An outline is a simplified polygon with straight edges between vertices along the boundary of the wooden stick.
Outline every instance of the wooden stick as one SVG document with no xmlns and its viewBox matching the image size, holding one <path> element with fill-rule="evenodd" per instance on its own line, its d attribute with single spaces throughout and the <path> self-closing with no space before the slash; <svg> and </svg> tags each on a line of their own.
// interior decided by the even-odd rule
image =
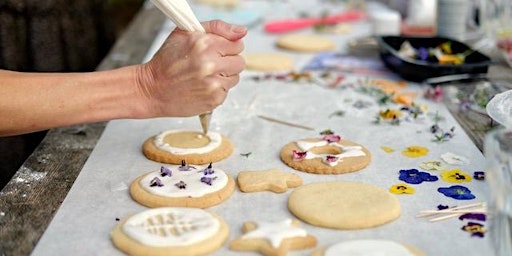
<svg viewBox="0 0 512 256">
<path fill-rule="evenodd" d="M 260 115 L 257 116 L 260 118 L 265 119 L 265 120 L 274 122 L 290 126 L 298 128 L 300 128 L 308 130 L 314 130 L 313 128 L 306 126 L 301 125 L 288 122 L 277 119 L 271 117 Z"/>
<path fill-rule="evenodd" d="M 447 213 L 449 213 L 457 210 L 466 209 L 470 208 L 479 207 L 478 209 L 485 209 L 485 203 L 481 202 L 477 203 L 475 203 L 466 205 L 458 206 L 441 210 L 429 210 L 421 211 L 419 215 L 416 216 L 419 217 L 424 217 L 432 215 Z"/>
</svg>

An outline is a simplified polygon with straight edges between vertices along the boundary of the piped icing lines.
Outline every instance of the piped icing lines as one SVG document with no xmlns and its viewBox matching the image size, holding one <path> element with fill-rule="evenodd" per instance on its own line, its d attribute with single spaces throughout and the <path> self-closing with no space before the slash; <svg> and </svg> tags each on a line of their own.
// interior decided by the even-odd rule
<svg viewBox="0 0 512 256">
<path fill-rule="evenodd" d="M 403 245 L 399 243 L 393 241 L 372 239 L 364 239 L 360 240 L 356 240 L 341 242 L 333 245 L 326 249 L 323 256 L 341 256 L 364 255 L 383 255 L 406 256 L 413 256 L 414 254 L 410 251 Z"/>
<path fill-rule="evenodd" d="M 315 247 L 317 241 L 315 237 L 307 234 L 306 230 L 300 228 L 300 221 L 289 219 L 284 219 L 286 220 L 275 222 L 244 222 L 243 229 L 244 234 L 231 242 L 229 249 L 241 251 L 258 251 L 265 255 L 287 255 L 289 250 L 295 250 Z"/>
<path fill-rule="evenodd" d="M 176 155 L 201 154 L 207 153 L 212 151 L 220 146 L 222 142 L 222 136 L 218 133 L 212 132 L 208 132 L 206 135 L 210 141 L 206 145 L 199 147 L 186 148 L 180 147 L 176 147 L 169 144 L 164 141 L 165 137 L 171 134 L 178 133 L 183 133 L 188 132 L 183 130 L 168 130 L 156 135 L 154 141 L 154 145 L 161 150 L 169 152 Z M 197 136 L 205 136 L 201 134 Z"/>
<path fill-rule="evenodd" d="M 122 227 L 124 233 L 133 239 L 145 245 L 152 246 L 182 246 L 196 243 L 215 235 L 218 231 L 220 227 L 220 222 L 211 214 L 204 210 L 195 208 L 173 207 L 164 207 L 147 210 L 139 213 L 128 218 Z"/>
<path fill-rule="evenodd" d="M 324 163 L 330 166 L 335 166 L 345 158 L 352 157 L 365 156 L 366 154 L 363 150 L 361 146 L 345 146 L 340 143 L 341 137 L 337 135 L 329 133 L 323 136 L 322 140 L 316 141 L 297 141 L 295 142 L 297 146 L 301 151 L 299 152 L 295 150 L 293 152 L 293 159 L 296 161 L 307 159 L 321 158 Z M 311 151 L 311 149 L 326 146 L 332 146 L 336 147 L 340 149 L 341 153 L 337 154 L 316 154 Z"/>
<path fill-rule="evenodd" d="M 182 164 L 174 169 L 168 167 L 162 166 L 159 171 L 150 172 L 143 177 L 140 181 L 140 186 L 145 190 L 153 194 L 168 197 L 200 197 L 223 189 L 228 184 L 228 175 L 222 170 L 213 168 L 211 162 L 205 169 L 198 166 L 187 165 L 184 161 Z"/>
</svg>

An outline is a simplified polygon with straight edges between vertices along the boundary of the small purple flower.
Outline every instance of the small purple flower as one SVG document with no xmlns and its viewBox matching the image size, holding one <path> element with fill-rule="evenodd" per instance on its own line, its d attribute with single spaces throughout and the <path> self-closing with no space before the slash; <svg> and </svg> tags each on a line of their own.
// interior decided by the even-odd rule
<svg viewBox="0 0 512 256">
<path fill-rule="evenodd" d="M 307 154 L 307 151 L 300 152 L 295 150 L 293 150 L 292 154 L 293 154 L 292 156 L 294 161 L 299 161 L 305 159 Z"/>
<path fill-rule="evenodd" d="M 475 171 L 473 175 L 473 178 L 477 180 L 485 180 L 485 173 L 482 171 Z"/>
<path fill-rule="evenodd" d="M 335 142 L 339 142 L 341 139 L 342 138 L 338 135 L 332 134 L 327 134 L 322 137 L 322 139 L 328 142 L 329 143 Z"/>
<path fill-rule="evenodd" d="M 210 163 L 207 168 L 204 169 L 203 172 L 204 175 L 210 175 L 214 173 L 215 173 L 215 172 L 212 167 L 212 163 Z"/>
<path fill-rule="evenodd" d="M 197 169 L 193 166 L 187 165 L 185 161 L 183 160 L 182 159 L 181 166 L 178 167 L 178 170 L 181 171 L 189 171 L 193 169 Z"/>
<path fill-rule="evenodd" d="M 204 176 L 204 177 L 201 178 L 200 181 L 206 184 L 211 186 L 213 182 L 217 177 L 212 177 L 214 178 Z"/>
<path fill-rule="evenodd" d="M 180 189 L 186 189 L 187 184 L 183 181 L 180 181 L 174 185 Z"/>
<path fill-rule="evenodd" d="M 408 169 L 406 170 L 400 170 L 399 180 L 401 180 L 407 183 L 412 184 L 420 184 L 425 181 L 426 182 L 438 181 L 438 177 L 425 172 L 418 171 L 417 169 Z"/>
<path fill-rule="evenodd" d="M 448 197 L 450 197 L 459 200 L 470 200 L 476 198 L 467 187 L 462 186 L 458 185 L 453 185 L 455 186 L 447 187 L 442 187 L 438 188 L 438 191 Z"/>
<path fill-rule="evenodd" d="M 429 56 L 429 50 L 427 48 L 423 47 L 419 47 L 417 50 L 417 58 L 420 60 L 427 60 Z"/>
<path fill-rule="evenodd" d="M 150 187 L 154 187 L 156 186 L 160 187 L 164 186 L 164 185 L 158 177 L 154 177 L 150 182 Z"/>
<path fill-rule="evenodd" d="M 463 220 L 467 219 L 471 220 L 484 221 L 486 220 L 486 215 L 482 213 L 467 213 L 460 216 L 459 215 L 459 220 Z"/>
<path fill-rule="evenodd" d="M 163 177 L 167 176 L 171 177 L 172 175 L 172 171 L 168 168 L 164 166 L 161 166 L 160 171 L 160 175 Z"/>
</svg>

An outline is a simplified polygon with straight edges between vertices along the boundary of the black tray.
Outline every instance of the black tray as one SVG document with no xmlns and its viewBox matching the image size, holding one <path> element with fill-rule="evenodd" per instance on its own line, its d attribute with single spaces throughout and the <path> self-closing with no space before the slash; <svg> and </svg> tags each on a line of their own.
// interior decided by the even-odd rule
<svg viewBox="0 0 512 256">
<path fill-rule="evenodd" d="M 462 53 L 471 48 L 465 44 L 451 39 L 440 37 L 417 37 L 395 36 L 378 36 L 377 41 L 379 46 L 380 58 L 389 69 L 398 74 L 404 79 L 416 82 L 422 82 L 428 78 L 459 74 L 483 74 L 487 73 L 491 60 L 488 56 L 476 51 L 466 57 L 464 63 L 456 65 L 454 64 L 442 64 L 399 56 L 398 52 L 403 42 L 408 41 L 414 48 L 418 49 L 419 47 L 434 48 L 443 43 L 447 42 L 451 42 L 452 50 L 454 54 Z"/>
</svg>

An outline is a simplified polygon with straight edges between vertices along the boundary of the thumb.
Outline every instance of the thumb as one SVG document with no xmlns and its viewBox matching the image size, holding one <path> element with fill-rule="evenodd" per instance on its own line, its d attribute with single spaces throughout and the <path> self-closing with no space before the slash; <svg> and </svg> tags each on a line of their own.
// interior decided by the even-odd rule
<svg viewBox="0 0 512 256">
<path fill-rule="evenodd" d="M 230 24 L 220 20 L 213 20 L 211 21 L 203 22 L 201 23 L 207 33 L 212 33 L 218 35 L 227 39 L 231 41 L 235 41 L 240 39 L 244 37 L 247 33 L 247 28 L 243 26 L 239 26 Z"/>
</svg>

